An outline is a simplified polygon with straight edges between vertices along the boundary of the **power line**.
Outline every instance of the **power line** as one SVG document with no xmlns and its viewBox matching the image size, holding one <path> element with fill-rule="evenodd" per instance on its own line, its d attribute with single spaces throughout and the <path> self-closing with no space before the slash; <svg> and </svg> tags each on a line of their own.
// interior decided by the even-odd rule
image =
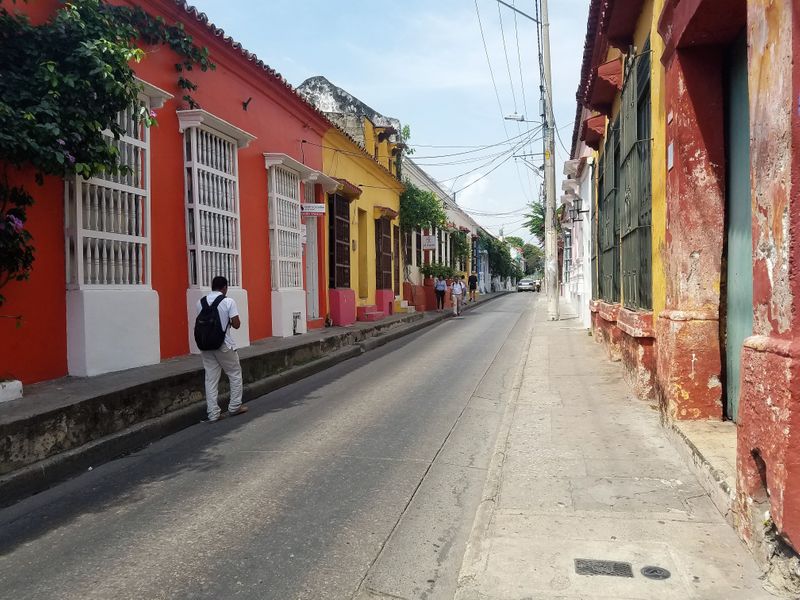
<svg viewBox="0 0 800 600">
<path fill-rule="evenodd" d="M 501 7 L 499 3 L 497 5 L 503 47 L 509 80 L 515 114 L 518 114 L 516 96 L 514 87 L 513 78 L 511 74 L 510 62 L 508 56 L 506 39 L 505 38 Z"/>
<path fill-rule="evenodd" d="M 528 205 L 524 206 L 524 207 L 514 210 L 506 212 L 501 212 L 495 213 L 469 209 L 465 208 L 461 209 L 472 215 L 482 216 L 487 217 L 504 216 L 508 216 L 528 209 Z"/>
<path fill-rule="evenodd" d="M 477 0 L 474 0 L 474 3 L 483 45 L 492 83 L 500 112 L 502 118 L 503 115 L 502 105 L 500 98 L 489 55 L 480 14 Z M 506 126 L 503 120 L 503 126 L 506 133 L 506 137 L 509 137 Z"/>
<path fill-rule="evenodd" d="M 523 104 L 524 116 L 529 116 L 523 73 L 519 38 L 518 21 L 517 11 L 513 11 L 514 23 L 515 40 L 518 62 L 518 68 L 520 79 L 520 86 Z M 534 186 L 534 181 L 531 175 L 531 173 L 526 170 L 525 175 L 526 180 L 532 189 Z M 514 4 L 516 0 L 512 0 L 512 4 Z M 531 145 L 530 152 L 533 152 Z M 500 5 L 498 4 L 498 10 Z"/>
<path fill-rule="evenodd" d="M 504 164 L 514 156 L 510 155 L 486 173 L 480 177 L 456 191 L 451 193 L 455 194 L 459 193 L 466 189 L 470 187 L 479 181 L 483 179 L 493 172 L 498 168 Z"/>
<path fill-rule="evenodd" d="M 528 139 L 523 137 L 523 140 L 516 145 L 484 164 L 454 177 L 441 180 L 440 183 L 445 182 L 454 181 L 466 175 L 468 175 L 489 166 L 500 158 L 500 156 L 508 155 L 504 160 L 497 165 L 498 166 L 503 164 L 513 157 L 516 152 L 527 143 Z M 536 132 L 534 130 L 529 137 L 533 137 Z M 493 168 L 489 173 L 493 171 Z"/>
<path fill-rule="evenodd" d="M 530 129 L 517 135 L 512 136 L 502 141 L 484 146 L 477 146 L 472 150 L 437 155 L 415 156 L 412 155 L 412 160 L 416 161 L 422 159 L 422 160 L 429 159 L 444 158 L 469 154 L 477 152 L 481 150 L 488 149 L 504 145 L 508 145 L 512 142 L 520 138 L 531 131 Z M 536 130 L 541 129 L 541 126 L 537 126 Z"/>
</svg>

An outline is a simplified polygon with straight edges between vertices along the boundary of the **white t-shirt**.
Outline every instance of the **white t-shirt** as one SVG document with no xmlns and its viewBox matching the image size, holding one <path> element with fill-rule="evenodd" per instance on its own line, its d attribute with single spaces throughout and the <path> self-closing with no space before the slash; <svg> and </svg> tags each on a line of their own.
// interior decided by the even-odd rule
<svg viewBox="0 0 800 600">
<path fill-rule="evenodd" d="M 452 284 L 451 290 L 453 295 L 455 295 L 459 296 L 464 294 L 465 288 L 464 284 L 459 281 L 457 281 Z"/>
<path fill-rule="evenodd" d="M 239 316 L 238 309 L 234 300 L 226 296 L 219 304 L 217 309 L 219 313 L 221 325 L 226 332 L 224 345 L 231 349 L 236 349 L 236 347 L 231 334 L 230 321 L 233 317 Z M 213 291 L 206 296 L 207 303 L 211 305 L 217 297 L 222 293 L 218 291 Z M 197 313 L 199 314 L 202 309 L 202 305 L 200 300 L 197 301 Z"/>
</svg>

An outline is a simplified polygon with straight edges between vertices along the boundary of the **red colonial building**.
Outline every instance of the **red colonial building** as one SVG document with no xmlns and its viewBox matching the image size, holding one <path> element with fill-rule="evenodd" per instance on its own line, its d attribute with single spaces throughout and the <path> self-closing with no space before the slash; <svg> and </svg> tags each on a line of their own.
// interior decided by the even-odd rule
<svg viewBox="0 0 800 600">
<path fill-rule="evenodd" d="M 35 186 L 32 175 L 17 176 L 33 192 L 37 202 L 28 212 L 27 226 L 36 245 L 36 260 L 29 280 L 5 286 L 2 313 L 22 317 L 19 328 L 12 319 L 0 319 L 0 376 L 29 383 L 68 375 L 86 376 L 149 364 L 193 351 L 191 329 L 197 299 L 208 290 L 213 275 L 226 275 L 242 316 L 242 328 L 234 333 L 240 346 L 271 336 L 285 336 L 323 325 L 328 301 L 325 285 L 326 233 L 324 218 L 302 217 L 304 203 L 321 204 L 338 183 L 322 174 L 322 137 L 332 124 L 298 95 L 277 73 L 209 22 L 206 16 L 180 0 L 139 0 L 135 4 L 170 23 L 181 22 L 197 46 L 208 48 L 215 70 L 193 72 L 198 108 L 187 107 L 177 86 L 175 64 L 182 60 L 167 47 L 144 48 L 147 57 L 134 67 L 142 88 L 141 101 L 157 114 L 157 127 L 134 126 L 130 113 L 118 116 L 129 132 L 117 143 L 124 163 L 132 168 L 132 175 L 71 179 L 47 178 L 43 186 Z M 55 0 L 43 0 L 10 8 L 28 13 L 34 23 L 44 21 L 63 5 Z"/>
</svg>

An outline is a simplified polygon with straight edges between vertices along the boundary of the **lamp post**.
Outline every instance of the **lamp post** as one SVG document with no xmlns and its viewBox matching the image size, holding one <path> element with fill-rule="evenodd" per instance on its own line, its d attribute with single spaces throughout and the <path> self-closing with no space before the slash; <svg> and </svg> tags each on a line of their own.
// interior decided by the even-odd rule
<svg viewBox="0 0 800 600">
<path fill-rule="evenodd" d="M 540 20 L 529 15 L 503 0 L 496 0 L 502 5 L 536 23 L 541 29 L 542 46 L 540 59 L 541 75 L 541 93 L 542 97 L 545 165 L 544 172 L 546 208 L 545 225 L 545 279 L 548 304 L 548 320 L 559 320 L 559 311 L 557 245 L 555 221 L 555 129 L 553 107 L 549 28 L 548 0 L 541 0 Z"/>
</svg>

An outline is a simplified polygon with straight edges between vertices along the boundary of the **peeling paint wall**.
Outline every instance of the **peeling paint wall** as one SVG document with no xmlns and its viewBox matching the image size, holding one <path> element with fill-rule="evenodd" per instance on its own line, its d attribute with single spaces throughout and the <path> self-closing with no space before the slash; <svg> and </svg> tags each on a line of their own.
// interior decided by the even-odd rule
<svg viewBox="0 0 800 600">
<path fill-rule="evenodd" d="M 751 151 L 752 160 L 754 247 L 754 334 L 791 337 L 793 313 L 796 317 L 799 273 L 790 273 L 792 249 L 790 241 L 797 238 L 797 169 L 792 147 L 797 138 L 800 103 L 791 67 L 793 56 L 793 32 L 792 3 L 787 1 L 761 1 L 750 2 L 749 27 L 749 84 L 751 92 L 750 112 L 753 125 Z M 794 259 L 798 258 L 798 242 L 794 242 Z M 790 214 L 790 203 L 794 206 L 794 222 Z"/>
<path fill-rule="evenodd" d="M 760 558 L 764 558 L 764 520 L 773 523 L 777 536 L 800 552 L 800 329 L 797 318 L 800 299 L 800 83 L 800 6 L 791 0 L 750 0 L 748 4 L 748 72 L 750 95 L 753 234 L 753 291 L 754 335 L 746 340 L 741 361 L 742 370 L 737 452 L 737 481 L 738 529 Z"/>
</svg>

